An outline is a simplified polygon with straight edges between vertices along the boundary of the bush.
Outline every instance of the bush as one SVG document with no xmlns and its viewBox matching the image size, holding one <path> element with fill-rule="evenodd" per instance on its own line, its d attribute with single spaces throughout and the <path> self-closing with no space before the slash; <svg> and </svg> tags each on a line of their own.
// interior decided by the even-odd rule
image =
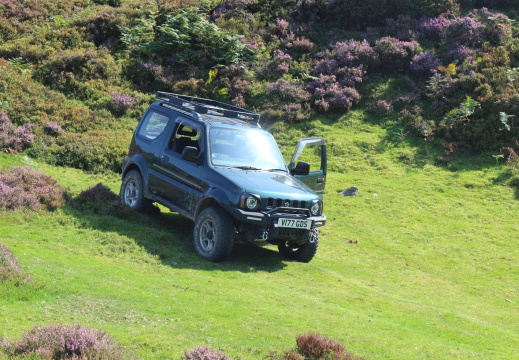
<svg viewBox="0 0 519 360">
<path fill-rule="evenodd" d="M 178 10 L 175 14 L 166 15 L 163 23 L 157 27 L 156 39 L 148 43 L 144 43 L 137 47 L 137 52 L 145 57 L 151 53 L 166 59 L 164 63 L 176 69 L 190 70 L 207 71 L 215 66 L 235 64 L 250 57 L 252 53 L 240 40 L 240 36 L 230 34 L 222 30 L 217 25 L 209 22 L 204 13 L 199 13 L 196 8 Z"/>
<path fill-rule="evenodd" d="M 54 210 L 64 205 L 68 195 L 65 189 L 56 180 L 51 177 L 26 167 L 13 167 L 8 169 L 0 169 L 0 210 L 15 210 L 28 209 L 36 211 L 43 208 L 50 210 Z"/>
<path fill-rule="evenodd" d="M 93 131 L 86 133 L 79 133 L 61 132 L 55 137 L 48 136 L 37 140 L 33 146 L 28 152 L 32 156 L 45 159 L 46 162 L 61 166 L 68 166 L 88 171 L 99 172 L 109 170 L 117 172 L 121 170 L 122 160 L 127 153 L 132 134 L 130 130 L 120 130 L 116 131 Z"/>
<path fill-rule="evenodd" d="M 384 73 L 400 72 L 408 68 L 409 68 L 409 60 L 419 51 L 419 43 L 416 41 L 401 41 L 395 38 L 387 36 L 380 39 L 375 42 L 374 50 L 377 52 L 380 58 L 380 65 L 379 70 Z"/>
<path fill-rule="evenodd" d="M 36 354 L 40 356 L 44 359 L 63 360 L 68 359 L 115 360 L 130 359 L 134 358 L 129 352 L 116 342 L 105 332 L 83 327 L 79 325 L 65 326 L 60 325 L 52 326 L 43 326 L 37 325 L 32 329 L 23 333 L 22 337 L 18 341 L 10 342 L 3 339 L 1 345 L 6 354 L 11 357 L 23 357 L 30 354 Z"/>
<path fill-rule="evenodd" d="M 362 358 L 356 356 L 352 353 L 346 350 L 342 344 L 338 342 L 325 337 L 323 337 L 318 334 L 307 333 L 296 337 L 297 348 L 294 350 L 289 350 L 284 352 L 283 360 L 362 360 Z"/>
<path fill-rule="evenodd" d="M 33 124 L 29 123 L 19 127 L 14 126 L 9 118 L 5 112 L 0 111 L 0 151 L 9 152 L 11 153 L 20 151 L 22 150 L 34 142 L 34 136 L 32 132 Z"/>
<path fill-rule="evenodd" d="M 73 206 L 82 210 L 88 210 L 105 215 L 109 215 L 121 218 L 130 218 L 134 219 L 139 214 L 131 208 L 121 203 L 117 194 L 116 194 L 106 186 L 101 183 L 99 183 L 81 192 L 79 196 L 72 201 Z M 161 213 L 159 207 L 153 206 L 148 211 L 149 215 L 159 218 Z"/>
<path fill-rule="evenodd" d="M 198 347 L 193 350 L 189 352 L 185 352 L 183 356 L 182 355 L 182 360 L 230 360 L 232 359 L 219 350 L 212 349 L 211 347 Z"/>
<path fill-rule="evenodd" d="M 7 247 L 0 243 L 0 282 L 16 282 L 21 285 L 26 283 L 32 279 L 27 273 L 23 272 L 17 260 L 16 259 Z"/>
</svg>

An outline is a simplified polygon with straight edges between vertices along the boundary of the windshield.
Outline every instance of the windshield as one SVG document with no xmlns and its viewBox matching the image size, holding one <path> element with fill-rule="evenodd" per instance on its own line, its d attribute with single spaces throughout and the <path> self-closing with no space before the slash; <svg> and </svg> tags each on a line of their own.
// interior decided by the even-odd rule
<svg viewBox="0 0 519 360">
<path fill-rule="evenodd" d="M 210 158 L 213 165 L 217 166 L 236 167 L 246 169 L 271 170 L 275 169 L 286 170 L 286 165 L 281 153 L 272 135 L 262 130 L 242 130 L 222 128 L 212 128 L 210 131 Z"/>
</svg>

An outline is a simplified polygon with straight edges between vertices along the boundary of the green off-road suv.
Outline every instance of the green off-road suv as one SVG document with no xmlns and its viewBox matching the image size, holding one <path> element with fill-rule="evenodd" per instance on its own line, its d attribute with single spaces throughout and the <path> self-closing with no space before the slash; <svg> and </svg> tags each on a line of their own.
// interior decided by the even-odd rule
<svg viewBox="0 0 519 360">
<path fill-rule="evenodd" d="M 326 176 L 326 148 L 324 138 L 308 138 L 299 140 L 291 162 L 287 165 L 272 135 L 259 126 L 259 114 L 217 101 L 161 92 L 157 92 L 157 102 L 149 106 L 138 125 L 131 142 L 128 157 L 124 158 L 120 196 L 123 203 L 139 211 L 144 211 L 156 202 L 194 221 L 193 241 L 196 252 L 202 257 L 211 261 L 221 261 L 229 257 L 235 242 L 252 242 L 258 239 L 277 245 L 282 256 L 306 263 L 313 258 L 318 248 L 319 227 L 325 225 L 326 217 L 323 213 L 323 198 Z M 310 161 L 315 168 L 310 169 Z"/>
</svg>

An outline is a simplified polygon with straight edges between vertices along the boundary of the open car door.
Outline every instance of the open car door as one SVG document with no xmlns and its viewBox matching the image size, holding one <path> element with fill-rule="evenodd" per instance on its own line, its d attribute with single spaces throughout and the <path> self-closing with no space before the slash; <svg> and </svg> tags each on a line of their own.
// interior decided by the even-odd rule
<svg viewBox="0 0 519 360">
<path fill-rule="evenodd" d="M 325 188 L 327 168 L 326 141 L 322 138 L 317 137 L 315 138 L 304 138 L 299 140 L 289 166 L 289 169 L 292 175 L 309 187 L 322 197 Z"/>
</svg>

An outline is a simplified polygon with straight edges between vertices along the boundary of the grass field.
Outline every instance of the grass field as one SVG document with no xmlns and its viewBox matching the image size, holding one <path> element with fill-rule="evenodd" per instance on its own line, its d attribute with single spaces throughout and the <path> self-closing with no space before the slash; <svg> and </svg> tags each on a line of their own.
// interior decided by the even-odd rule
<svg viewBox="0 0 519 360">
<path fill-rule="evenodd" d="M 24 287 L 0 284 L 0 337 L 16 338 L 36 324 L 79 324 L 106 331 L 143 358 L 179 359 L 184 352 L 207 344 L 235 358 L 264 359 L 272 349 L 293 349 L 296 335 L 314 331 L 342 342 L 349 350 L 367 359 L 514 359 L 519 341 L 518 194 L 499 180 L 511 171 L 488 155 L 454 157 L 450 163 L 439 166 L 435 160 L 442 152 L 435 144 L 420 144 L 388 123 L 376 125 L 364 120 L 361 112 L 350 112 L 348 116 L 331 120 L 317 120 L 298 128 L 275 127 L 278 139 L 288 157 L 298 136 L 323 135 L 329 143 L 329 170 L 324 208 L 329 220 L 322 230 L 318 254 L 308 265 L 281 259 L 275 247 L 260 244 L 235 247 L 231 261 L 215 264 L 197 258 L 191 244 L 192 224 L 178 215 L 163 211 L 163 219 L 140 215 L 130 221 L 77 209 L 70 205 L 51 213 L 0 213 L 0 243 L 7 245 L 36 281 Z M 92 175 L 77 170 L 44 165 L 22 156 L 0 155 L 0 166 L 29 165 L 59 180 L 73 196 L 100 181 L 118 193 L 120 179 L 116 174 Z M 351 186 L 359 187 L 359 196 L 345 197 L 337 193 Z"/>
</svg>

